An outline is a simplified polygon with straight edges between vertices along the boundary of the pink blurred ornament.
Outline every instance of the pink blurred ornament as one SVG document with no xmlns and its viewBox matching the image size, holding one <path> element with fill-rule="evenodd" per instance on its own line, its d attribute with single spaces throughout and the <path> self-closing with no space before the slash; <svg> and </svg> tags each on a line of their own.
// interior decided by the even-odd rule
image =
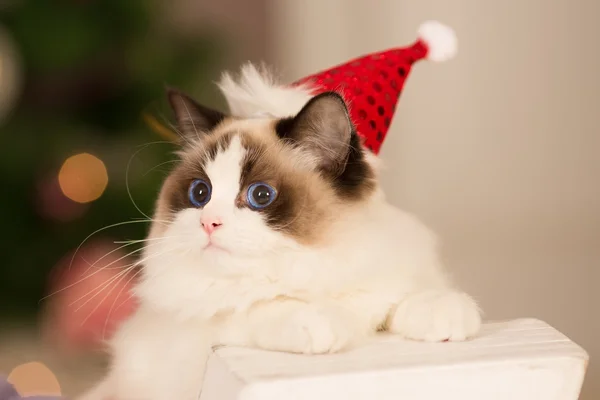
<svg viewBox="0 0 600 400">
<path fill-rule="evenodd" d="M 138 269 L 131 267 L 135 261 L 133 257 L 129 255 L 119 246 L 106 241 L 95 241 L 81 247 L 73 259 L 73 253 L 67 254 L 58 264 L 50 275 L 47 305 L 43 318 L 44 336 L 66 351 L 85 350 L 98 347 L 114 333 L 116 329 L 136 308 L 137 302 L 131 290 Z"/>
</svg>

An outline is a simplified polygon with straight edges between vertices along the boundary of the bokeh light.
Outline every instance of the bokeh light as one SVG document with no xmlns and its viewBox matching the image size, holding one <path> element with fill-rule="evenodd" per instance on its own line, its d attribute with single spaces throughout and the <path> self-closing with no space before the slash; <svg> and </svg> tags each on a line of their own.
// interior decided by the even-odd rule
<svg viewBox="0 0 600 400">
<path fill-rule="evenodd" d="M 6 30 L 0 24 L 0 124 L 6 120 L 16 102 L 21 90 L 22 84 L 22 74 L 20 62 L 20 56 L 12 38 Z"/>
<path fill-rule="evenodd" d="M 61 396 L 61 387 L 56 377 L 47 366 L 40 362 L 29 362 L 21 365 L 14 368 L 7 378 L 8 382 L 12 384 L 19 395 L 23 397 L 36 396 Z"/>
<path fill-rule="evenodd" d="M 82 153 L 70 157 L 65 161 L 60 170 L 58 178 L 60 187 L 64 195 L 75 202 L 82 203 L 88 203 L 99 198 L 105 190 L 108 183 L 108 177 L 106 168 L 103 162 L 98 158 L 88 153 Z"/>
</svg>

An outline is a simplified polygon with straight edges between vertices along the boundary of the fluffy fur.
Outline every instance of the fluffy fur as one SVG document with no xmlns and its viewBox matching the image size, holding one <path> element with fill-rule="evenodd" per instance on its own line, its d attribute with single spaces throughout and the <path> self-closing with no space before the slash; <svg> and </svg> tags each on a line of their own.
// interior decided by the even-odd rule
<svg viewBox="0 0 600 400">
<path fill-rule="evenodd" d="M 414 217 L 388 204 L 377 182 L 378 159 L 359 145 L 350 125 L 345 126 L 346 107 L 332 97 L 311 102 L 310 87 L 294 88 L 279 86 L 270 77 L 248 64 L 237 81 L 226 74 L 220 84 L 234 118 L 210 114 L 207 119 L 189 98 L 172 92 L 171 101 L 181 126 L 190 131 L 181 153 L 181 162 L 165 182 L 156 207 L 155 218 L 145 251 L 143 277 L 135 289 L 141 305 L 136 314 L 124 323 L 112 342 L 113 362 L 105 380 L 83 398 L 88 399 L 108 398 L 134 400 L 196 399 L 201 390 L 206 358 L 213 345 L 255 346 L 271 350 L 313 354 L 341 351 L 360 344 L 380 330 L 389 330 L 410 339 L 431 341 L 463 340 L 478 333 L 480 318 L 478 307 L 470 297 L 453 286 L 439 262 L 434 235 Z M 270 182 L 279 191 L 272 210 L 257 211 L 247 207 L 245 195 L 248 185 L 257 180 Z M 210 202 L 200 209 L 185 202 L 190 181 L 197 178 L 210 180 L 213 190 Z M 223 223 L 210 237 L 200 226 L 203 218 L 216 218 Z M 267 113 L 269 117 L 255 118 L 258 113 Z"/>
</svg>

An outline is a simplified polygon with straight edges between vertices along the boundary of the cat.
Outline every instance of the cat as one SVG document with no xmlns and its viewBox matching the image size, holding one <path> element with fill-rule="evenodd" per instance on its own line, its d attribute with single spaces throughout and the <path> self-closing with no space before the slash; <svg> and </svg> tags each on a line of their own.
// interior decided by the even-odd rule
<svg viewBox="0 0 600 400">
<path fill-rule="evenodd" d="M 112 363 L 106 379 L 82 398 L 136 400 L 197 399 L 201 389 L 206 360 L 213 345 L 251 346 L 274 351 L 310 354 L 334 353 L 360 345 L 382 329 L 410 339 L 428 341 L 462 341 L 477 334 L 481 324 L 480 309 L 474 300 L 455 286 L 439 261 L 435 235 L 413 216 L 388 204 L 378 181 L 380 160 L 363 146 L 350 119 L 347 104 L 338 93 L 328 92 L 313 96 L 311 86 L 291 87 L 279 84 L 269 73 L 248 63 L 237 80 L 225 73 L 219 84 L 231 110 L 228 115 L 198 104 L 193 98 L 173 88 L 166 92 L 183 139 L 178 153 L 180 160 L 166 179 L 160 192 L 143 257 L 143 274 L 134 291 L 141 305 L 133 316 L 124 322 L 111 341 Z"/>
</svg>

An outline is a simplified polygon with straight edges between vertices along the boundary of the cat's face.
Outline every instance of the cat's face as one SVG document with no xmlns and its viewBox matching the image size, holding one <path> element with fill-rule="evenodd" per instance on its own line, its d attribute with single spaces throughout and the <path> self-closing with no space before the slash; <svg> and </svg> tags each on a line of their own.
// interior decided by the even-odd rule
<svg viewBox="0 0 600 400">
<path fill-rule="evenodd" d="M 375 188 L 375 179 L 349 118 L 345 104 L 339 96 L 330 93 L 314 97 L 297 116 L 284 119 L 236 119 L 202 107 L 185 95 L 171 90 L 169 96 L 183 138 L 180 162 L 168 177 L 160 194 L 151 236 L 175 243 L 179 249 L 187 254 L 186 259 L 197 259 L 199 264 L 226 264 L 230 261 L 257 258 L 304 246 L 320 246 L 326 241 L 329 225 L 342 216 L 341 210 L 368 200 Z"/>
</svg>

